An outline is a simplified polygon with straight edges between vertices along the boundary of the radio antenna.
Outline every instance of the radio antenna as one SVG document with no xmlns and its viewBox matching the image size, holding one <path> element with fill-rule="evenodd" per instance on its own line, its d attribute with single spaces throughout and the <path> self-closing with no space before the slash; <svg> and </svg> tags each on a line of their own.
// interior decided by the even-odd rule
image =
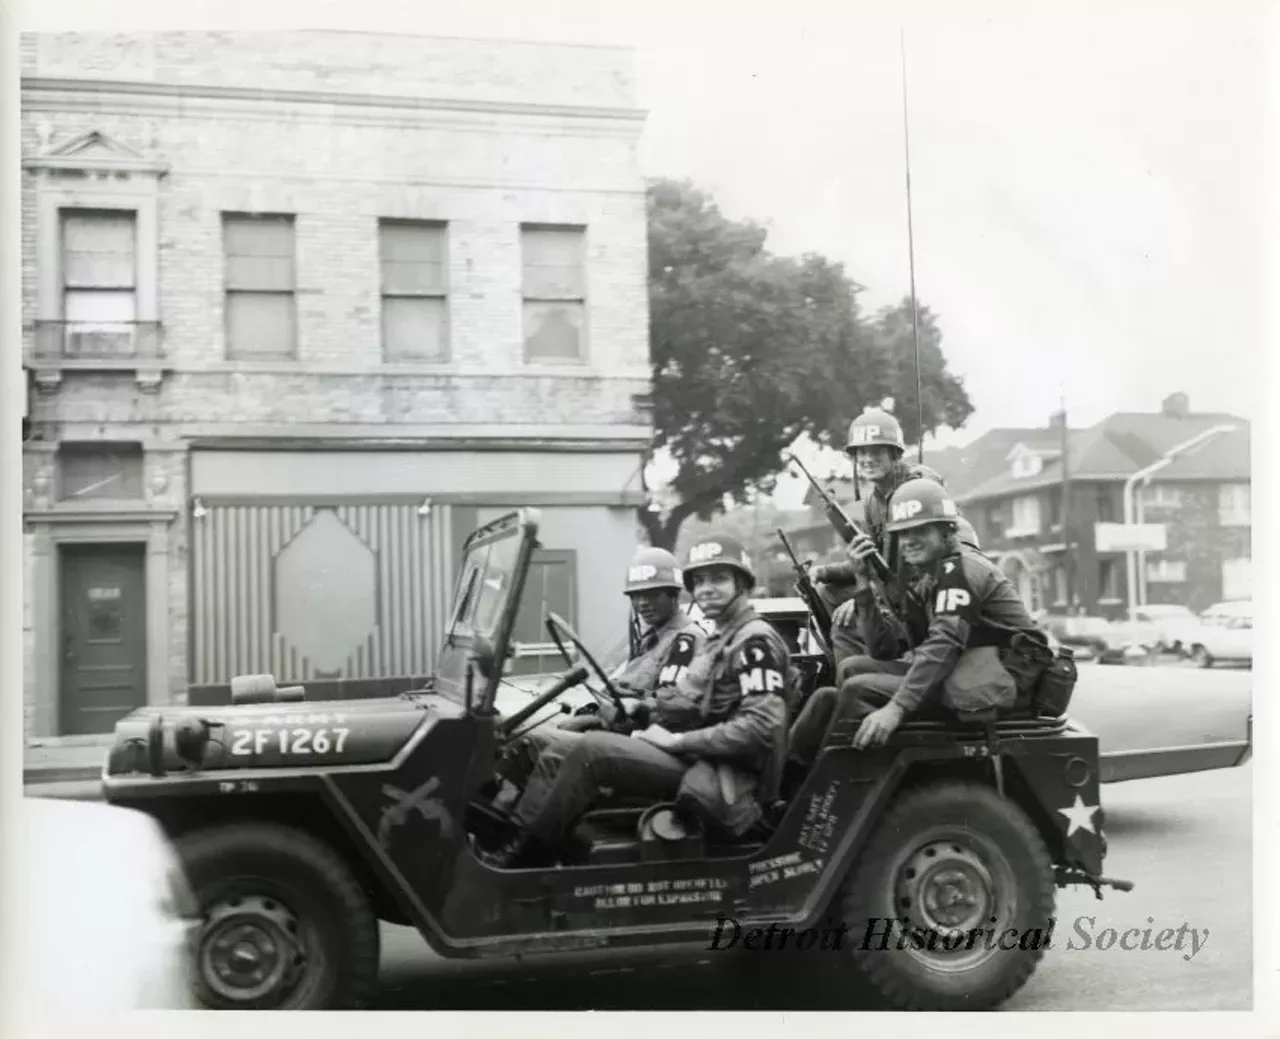
<svg viewBox="0 0 1280 1039">
<path fill-rule="evenodd" d="M 923 411 L 919 337 L 919 322 L 914 263 L 914 243 L 911 192 L 908 104 L 906 67 L 905 30 L 900 28 L 904 138 L 904 161 L 907 211 L 910 287 L 912 311 L 912 330 L 916 387 L 918 454 L 918 461 L 923 465 Z"/>
</svg>

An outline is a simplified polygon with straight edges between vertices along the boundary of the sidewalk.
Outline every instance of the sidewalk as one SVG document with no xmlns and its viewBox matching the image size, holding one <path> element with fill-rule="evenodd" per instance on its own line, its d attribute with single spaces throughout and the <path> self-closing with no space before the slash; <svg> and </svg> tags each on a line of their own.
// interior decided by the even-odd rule
<svg viewBox="0 0 1280 1039">
<path fill-rule="evenodd" d="M 32 741 L 24 749 L 23 783 L 25 796 L 89 799 L 100 799 L 100 777 L 111 736 L 42 741 Z"/>
</svg>

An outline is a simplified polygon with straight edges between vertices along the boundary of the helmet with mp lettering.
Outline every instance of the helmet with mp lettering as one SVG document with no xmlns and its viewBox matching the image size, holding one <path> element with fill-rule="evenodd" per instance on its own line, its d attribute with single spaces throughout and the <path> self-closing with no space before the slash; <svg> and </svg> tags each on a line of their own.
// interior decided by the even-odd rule
<svg viewBox="0 0 1280 1039">
<path fill-rule="evenodd" d="M 688 549 L 682 571 L 684 588 L 693 593 L 693 577 L 697 572 L 714 567 L 727 567 L 744 576 L 749 590 L 756 585 L 756 576 L 748 553 L 739 540 L 732 536 L 713 533 L 698 538 Z"/>
<path fill-rule="evenodd" d="M 957 517 L 955 521 L 956 525 L 956 532 L 960 543 L 965 544 L 977 551 L 981 551 L 981 547 L 976 530 L 968 520 L 962 517 Z"/>
<path fill-rule="evenodd" d="M 875 446 L 883 446 L 895 449 L 900 456 L 905 450 L 905 443 L 901 425 L 895 417 L 886 410 L 878 407 L 868 407 L 853 420 L 849 428 L 846 453 L 851 455 L 859 450 Z"/>
<path fill-rule="evenodd" d="M 890 533 L 898 533 L 928 524 L 944 524 L 955 530 L 959 516 L 959 510 L 950 495 L 940 483 L 929 479 L 917 478 L 906 481 L 895 490 L 889 501 L 889 518 L 885 529 Z"/>
<path fill-rule="evenodd" d="M 641 546 L 635 553 L 629 565 L 624 593 L 629 596 L 640 592 L 663 589 L 679 594 L 683 587 L 677 560 L 671 552 L 654 546 Z"/>
</svg>

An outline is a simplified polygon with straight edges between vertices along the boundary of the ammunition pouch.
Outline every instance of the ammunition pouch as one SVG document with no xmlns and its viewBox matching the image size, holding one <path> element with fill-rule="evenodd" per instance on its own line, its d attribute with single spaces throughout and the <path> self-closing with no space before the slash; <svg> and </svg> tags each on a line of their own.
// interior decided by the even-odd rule
<svg viewBox="0 0 1280 1039">
<path fill-rule="evenodd" d="M 1034 694 L 1034 703 L 1038 715 L 1050 717 L 1060 717 L 1067 712 L 1078 677 L 1077 669 L 1072 655 L 1067 651 L 1059 651 L 1056 657 L 1040 676 Z"/>
<path fill-rule="evenodd" d="M 1007 646 L 1000 651 L 1001 663 L 1015 681 L 1017 693 L 1016 703 L 1020 706 L 1028 706 L 1032 703 L 1040 679 L 1054 659 L 1054 654 L 1044 633 L 1037 630 L 1016 632 Z"/>
</svg>

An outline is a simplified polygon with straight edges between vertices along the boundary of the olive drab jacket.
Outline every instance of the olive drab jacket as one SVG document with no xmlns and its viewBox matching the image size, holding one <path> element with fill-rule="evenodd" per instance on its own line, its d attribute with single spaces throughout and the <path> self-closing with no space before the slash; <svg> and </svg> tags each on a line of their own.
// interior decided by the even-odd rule
<svg viewBox="0 0 1280 1039">
<path fill-rule="evenodd" d="M 886 626 L 893 627 L 896 618 L 909 618 L 898 622 L 900 628 L 895 637 L 898 643 L 910 641 L 913 628 L 918 636 L 923 618 L 911 615 L 920 612 L 913 609 L 914 596 L 904 594 L 913 590 L 918 578 L 906 565 L 898 561 L 886 529 L 889 516 L 889 500 L 898 487 L 910 479 L 928 478 L 946 486 L 940 475 L 928 466 L 899 460 L 894 465 L 883 488 L 878 485 L 864 501 L 863 527 L 895 574 L 894 587 L 888 588 L 889 598 L 876 594 L 870 599 L 862 600 L 867 604 L 874 603 Z M 851 564 L 837 564 L 822 568 L 825 576 L 817 579 L 817 589 L 831 610 L 853 597 L 854 572 Z M 880 632 L 885 638 L 891 637 L 882 625 Z"/>
<path fill-rule="evenodd" d="M 915 710 L 937 689 L 955 668 L 964 650 L 989 647 L 1006 650 L 1017 633 L 1034 631 L 1036 627 L 1012 583 L 992 561 L 965 544 L 955 553 L 940 558 L 925 574 L 918 587 L 927 617 L 927 629 L 921 638 L 912 639 L 910 665 L 892 701 L 907 712 Z M 876 656 L 875 648 L 889 648 L 894 634 L 875 630 L 880 618 L 878 611 L 868 609 L 859 612 L 865 624 L 864 635 L 869 652 Z"/>
<path fill-rule="evenodd" d="M 657 723 L 679 735 L 671 752 L 685 759 L 698 759 L 685 778 L 689 791 L 724 827 L 742 833 L 759 814 L 759 799 L 774 799 L 786 754 L 786 736 L 800 677 L 792 666 L 787 646 L 775 629 L 757 614 L 743 595 L 719 621 L 690 667 L 671 684 L 661 684 L 655 694 Z"/>
<path fill-rule="evenodd" d="M 614 669 L 610 677 L 623 691 L 641 695 L 651 694 L 663 680 L 674 680 L 679 668 L 686 667 L 692 662 L 707 637 L 701 626 L 689 616 L 683 607 L 678 607 L 672 617 L 662 626 L 645 630 L 640 636 L 634 653 Z"/>
</svg>

